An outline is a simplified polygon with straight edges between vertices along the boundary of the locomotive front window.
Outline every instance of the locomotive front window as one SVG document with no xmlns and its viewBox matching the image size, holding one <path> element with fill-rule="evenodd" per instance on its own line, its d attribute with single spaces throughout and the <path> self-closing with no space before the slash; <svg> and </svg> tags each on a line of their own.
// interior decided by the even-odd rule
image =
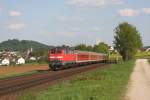
<svg viewBox="0 0 150 100">
<path fill-rule="evenodd" d="M 65 50 L 65 54 L 73 54 L 75 52 L 72 50 Z"/>
<path fill-rule="evenodd" d="M 60 50 L 54 49 L 56 50 L 51 50 L 51 54 L 61 54 L 63 52 Z"/>
</svg>

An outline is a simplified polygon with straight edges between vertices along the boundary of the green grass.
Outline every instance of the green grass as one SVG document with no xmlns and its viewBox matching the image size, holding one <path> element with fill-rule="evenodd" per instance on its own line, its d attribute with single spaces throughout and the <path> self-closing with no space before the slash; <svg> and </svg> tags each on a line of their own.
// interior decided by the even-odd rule
<svg viewBox="0 0 150 100">
<path fill-rule="evenodd" d="M 137 52 L 135 56 L 137 58 L 145 58 L 150 59 L 150 50 L 149 52 L 143 51 L 139 52 Z"/>
<path fill-rule="evenodd" d="M 148 59 L 149 65 L 150 63 L 150 59 Z"/>
<path fill-rule="evenodd" d="M 110 54 L 108 59 L 111 60 L 120 60 L 121 62 L 122 58 L 120 54 Z"/>
<path fill-rule="evenodd" d="M 28 93 L 24 95 L 19 97 L 19 100 L 122 100 L 123 97 L 126 90 L 127 82 L 128 84 L 129 77 L 133 69 L 134 63 L 134 61 L 130 61 L 123 64 L 111 65 L 111 67 L 103 69 L 101 69 L 91 72 L 85 74 L 81 74 L 77 76 L 73 79 L 69 81 L 65 81 L 55 85 L 48 88 L 48 90 L 42 91 L 37 93 L 35 92 Z"/>
</svg>

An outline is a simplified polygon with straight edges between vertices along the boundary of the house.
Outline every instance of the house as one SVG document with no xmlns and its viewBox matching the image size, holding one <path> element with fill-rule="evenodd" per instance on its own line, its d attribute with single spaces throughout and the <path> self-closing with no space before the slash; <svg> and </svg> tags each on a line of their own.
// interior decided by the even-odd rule
<svg viewBox="0 0 150 100">
<path fill-rule="evenodd" d="M 30 57 L 31 62 L 32 61 L 36 61 L 36 57 Z"/>
<path fill-rule="evenodd" d="M 10 63 L 9 59 L 6 58 L 2 60 L 1 65 L 9 66 L 10 64 Z"/>
<path fill-rule="evenodd" d="M 17 64 L 25 64 L 25 59 L 21 57 L 21 58 L 18 59 L 16 63 Z"/>
<path fill-rule="evenodd" d="M 113 46 L 110 46 L 109 49 L 109 51 L 114 51 L 115 50 Z"/>
</svg>

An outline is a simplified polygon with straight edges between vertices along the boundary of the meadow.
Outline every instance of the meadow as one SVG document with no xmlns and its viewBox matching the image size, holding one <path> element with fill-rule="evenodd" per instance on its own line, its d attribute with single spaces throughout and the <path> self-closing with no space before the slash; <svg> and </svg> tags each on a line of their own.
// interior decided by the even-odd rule
<svg viewBox="0 0 150 100">
<path fill-rule="evenodd" d="M 102 69 L 98 69 L 94 71 L 78 75 L 79 76 L 75 76 L 72 80 L 67 80 L 57 84 L 49 87 L 48 90 L 43 91 L 39 92 L 31 92 L 31 91 L 19 97 L 19 100 L 122 100 L 126 91 L 126 87 L 131 73 L 132 72 L 135 61 L 132 60 L 121 64 L 110 65 L 109 67 Z"/>
</svg>

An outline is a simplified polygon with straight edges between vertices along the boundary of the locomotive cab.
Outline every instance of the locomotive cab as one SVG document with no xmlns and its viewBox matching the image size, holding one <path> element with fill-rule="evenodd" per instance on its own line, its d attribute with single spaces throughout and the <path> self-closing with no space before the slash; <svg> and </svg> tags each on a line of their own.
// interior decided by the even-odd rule
<svg viewBox="0 0 150 100">
<path fill-rule="evenodd" d="M 63 56 L 62 56 L 64 52 L 64 50 L 56 48 L 55 48 L 49 51 L 49 67 L 53 70 L 57 70 L 55 68 L 59 66 L 62 66 L 63 62 L 62 64 L 62 60 Z"/>
<path fill-rule="evenodd" d="M 60 68 L 64 66 L 70 64 L 68 63 L 74 62 L 75 57 L 74 54 L 74 50 L 69 49 L 71 48 L 68 48 L 64 47 L 66 48 L 60 47 L 55 47 L 57 48 L 53 48 L 53 49 L 49 51 L 49 67 L 53 70 L 57 70 L 55 69 Z"/>
</svg>

